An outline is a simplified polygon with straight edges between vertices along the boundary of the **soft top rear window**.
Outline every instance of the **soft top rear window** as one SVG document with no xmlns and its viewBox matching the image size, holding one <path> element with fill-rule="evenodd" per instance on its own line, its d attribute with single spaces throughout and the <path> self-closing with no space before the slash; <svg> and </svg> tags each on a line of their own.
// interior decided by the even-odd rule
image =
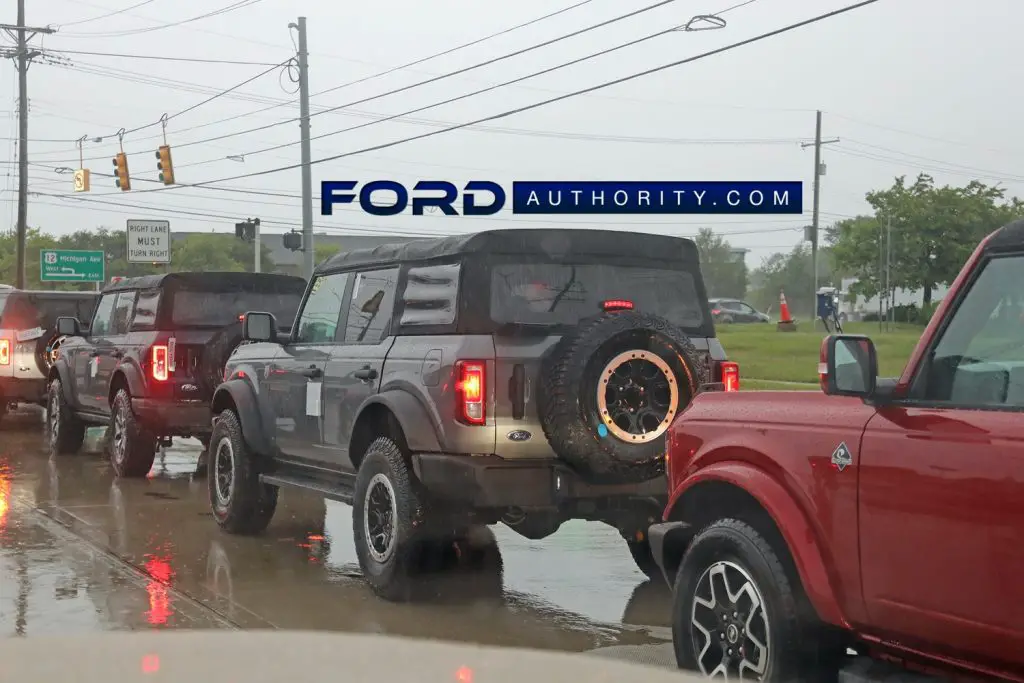
<svg viewBox="0 0 1024 683">
<path fill-rule="evenodd" d="M 0 327 L 8 329 L 27 330 L 39 327 L 48 330 L 55 328 L 57 317 L 75 317 L 82 321 L 90 321 L 96 301 L 96 295 L 87 295 L 76 297 L 26 292 L 0 294 Z"/>
<path fill-rule="evenodd" d="M 704 308 L 693 275 L 686 270 L 665 265 L 639 267 L 613 264 L 502 263 L 493 265 L 491 288 L 491 318 L 497 324 L 511 324 L 563 326 L 578 324 L 580 320 L 600 313 L 605 300 L 627 300 L 632 302 L 635 310 L 660 315 L 686 331 L 701 330 L 705 323 Z"/>
<path fill-rule="evenodd" d="M 272 313 L 281 327 L 291 327 L 306 287 L 302 281 L 254 279 L 248 282 L 222 282 L 217 286 L 194 282 L 181 283 L 171 289 L 168 301 L 170 323 L 175 326 L 218 327 L 235 323 L 245 312 L 256 311 Z"/>
</svg>

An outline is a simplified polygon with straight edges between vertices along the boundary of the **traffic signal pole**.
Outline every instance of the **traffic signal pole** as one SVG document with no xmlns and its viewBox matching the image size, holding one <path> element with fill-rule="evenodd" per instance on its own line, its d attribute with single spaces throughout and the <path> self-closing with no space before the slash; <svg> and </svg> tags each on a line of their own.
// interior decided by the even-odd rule
<svg viewBox="0 0 1024 683">
<path fill-rule="evenodd" d="M 301 168 L 302 198 L 302 248 L 304 252 L 304 274 L 307 279 L 311 279 L 314 267 L 315 250 L 313 232 L 312 193 L 309 106 L 308 55 L 305 17 L 298 17 L 298 24 L 290 24 L 290 28 L 296 28 L 298 35 L 298 53 L 297 57 L 299 76 L 300 102 Z"/>
</svg>

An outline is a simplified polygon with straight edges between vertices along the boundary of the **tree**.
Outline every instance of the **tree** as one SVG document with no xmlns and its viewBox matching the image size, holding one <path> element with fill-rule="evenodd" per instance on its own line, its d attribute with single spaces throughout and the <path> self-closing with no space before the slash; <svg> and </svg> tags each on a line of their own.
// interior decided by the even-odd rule
<svg viewBox="0 0 1024 683">
<path fill-rule="evenodd" d="M 861 280 L 857 286 L 858 293 L 870 296 L 878 293 L 885 260 L 885 234 L 891 221 L 890 271 L 892 287 L 910 290 L 923 290 L 923 304 L 931 304 L 934 288 L 952 282 L 975 247 L 987 234 L 1024 213 L 1024 204 L 1017 198 L 1006 199 L 1004 189 L 973 181 L 962 187 L 936 186 L 931 175 L 921 174 L 909 185 L 903 176 L 896 178 L 891 188 L 867 193 L 866 198 L 874 210 L 874 217 L 863 216 L 839 222 L 826 231 L 826 239 L 833 245 L 836 261 L 852 268 Z"/>
<path fill-rule="evenodd" d="M 320 264 L 341 251 L 340 246 L 335 244 L 323 243 L 315 244 L 314 255 L 315 264 Z"/>
<path fill-rule="evenodd" d="M 700 255 L 701 269 L 706 288 L 710 296 L 742 299 L 746 296 L 747 284 L 747 268 L 742 258 L 735 255 L 730 245 L 722 236 L 716 235 L 708 228 L 702 228 L 694 240 Z"/>
<path fill-rule="evenodd" d="M 785 294 L 788 305 L 793 315 L 808 316 L 814 313 L 816 309 L 811 249 L 807 243 L 801 243 L 788 253 L 776 253 L 765 259 L 760 268 L 756 269 L 751 279 L 759 283 L 759 287 L 751 293 L 751 302 L 760 310 L 777 310 L 781 293 Z M 829 286 L 834 277 L 830 264 L 830 253 L 828 249 L 820 248 L 818 262 L 819 286 Z"/>
</svg>

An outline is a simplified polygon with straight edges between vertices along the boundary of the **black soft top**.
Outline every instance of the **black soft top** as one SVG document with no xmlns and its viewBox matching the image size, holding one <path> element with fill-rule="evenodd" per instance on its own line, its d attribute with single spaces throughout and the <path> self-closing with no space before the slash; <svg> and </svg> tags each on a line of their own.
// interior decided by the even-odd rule
<svg viewBox="0 0 1024 683">
<path fill-rule="evenodd" d="M 1019 248 L 1024 247 L 1024 218 L 1005 225 L 993 233 L 986 244 L 986 248 L 998 249 L 999 250 L 1010 248 Z"/>
<path fill-rule="evenodd" d="M 685 238 L 645 233 L 592 229 L 557 229 L 500 229 L 433 239 L 424 239 L 338 253 L 321 264 L 316 270 L 318 274 L 353 267 L 439 259 L 463 255 L 488 253 L 533 255 L 547 257 L 560 254 L 599 257 L 629 257 L 697 265 L 700 259 L 694 241 Z"/>
<path fill-rule="evenodd" d="M 300 277 L 270 273 L 220 272 L 176 272 L 127 278 L 106 286 L 103 293 L 124 290 L 166 288 L 170 287 L 201 288 L 211 291 L 227 291 L 242 288 L 246 289 L 263 286 L 277 290 L 282 288 L 304 291 L 306 281 Z"/>
</svg>

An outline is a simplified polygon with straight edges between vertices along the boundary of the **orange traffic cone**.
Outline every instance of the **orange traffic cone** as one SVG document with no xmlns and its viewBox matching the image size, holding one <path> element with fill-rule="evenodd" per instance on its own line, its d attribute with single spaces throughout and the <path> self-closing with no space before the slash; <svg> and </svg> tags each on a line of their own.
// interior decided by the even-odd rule
<svg viewBox="0 0 1024 683">
<path fill-rule="evenodd" d="M 788 304 L 785 297 L 784 292 L 780 289 L 780 319 L 777 325 L 777 331 L 796 331 L 796 323 L 792 318 L 789 311 Z"/>
</svg>

